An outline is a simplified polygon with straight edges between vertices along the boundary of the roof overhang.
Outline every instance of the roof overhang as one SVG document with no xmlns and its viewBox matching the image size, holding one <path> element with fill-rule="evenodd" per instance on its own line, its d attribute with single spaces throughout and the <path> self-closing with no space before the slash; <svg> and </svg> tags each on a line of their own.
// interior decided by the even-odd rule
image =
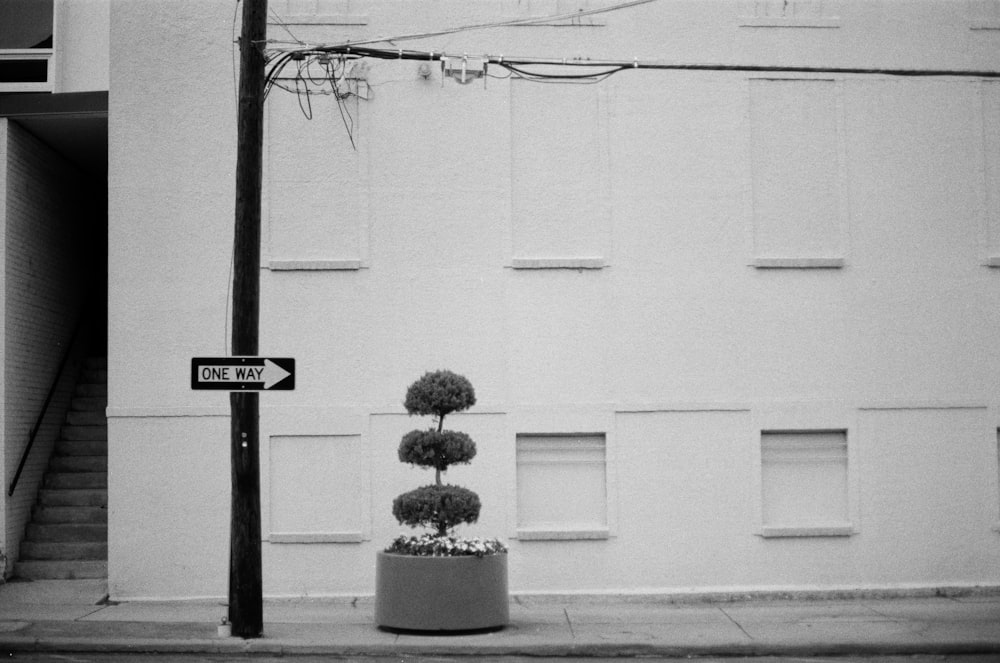
<svg viewBox="0 0 1000 663">
<path fill-rule="evenodd" d="M 22 93 L 0 94 L 0 116 L 14 120 L 87 173 L 96 177 L 106 177 L 107 171 L 108 121 L 108 91 L 51 94 L 47 93 Z"/>
</svg>

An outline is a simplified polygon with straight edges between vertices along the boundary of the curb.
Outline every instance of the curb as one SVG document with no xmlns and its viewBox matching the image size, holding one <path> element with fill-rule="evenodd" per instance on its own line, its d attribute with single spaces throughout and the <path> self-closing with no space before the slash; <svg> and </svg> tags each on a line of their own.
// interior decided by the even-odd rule
<svg viewBox="0 0 1000 663">
<path fill-rule="evenodd" d="M 243 654 L 282 656 L 378 657 L 400 656 L 561 658 L 565 657 L 594 658 L 656 657 L 665 658 L 726 657 L 912 656 L 1000 655 L 1000 641 L 980 643 L 929 642 L 923 643 L 760 643 L 721 645 L 686 646 L 628 643 L 564 643 L 524 645 L 512 644 L 491 645 L 460 643 L 445 645 L 440 643 L 416 644 L 301 644 L 286 641 L 262 639 L 215 638 L 183 640 L 149 638 L 119 639 L 114 638 L 8 637 L 0 639 L 0 653 L 29 652 L 167 654 Z"/>
</svg>

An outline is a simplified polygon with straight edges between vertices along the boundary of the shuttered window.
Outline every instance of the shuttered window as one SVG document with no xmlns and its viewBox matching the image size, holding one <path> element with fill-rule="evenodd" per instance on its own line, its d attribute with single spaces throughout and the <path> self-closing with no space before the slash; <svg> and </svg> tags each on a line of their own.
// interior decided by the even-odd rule
<svg viewBox="0 0 1000 663">
<path fill-rule="evenodd" d="M 846 431 L 765 431 L 761 436 L 761 474 L 763 535 L 770 536 L 846 535 L 851 533 L 848 479 L 848 444 Z"/>
<path fill-rule="evenodd" d="M 517 465 L 517 530 L 519 539 L 581 539 L 604 538 L 608 537 L 606 451 L 605 434 L 551 434 L 547 435 L 518 435 L 516 443 Z"/>
</svg>

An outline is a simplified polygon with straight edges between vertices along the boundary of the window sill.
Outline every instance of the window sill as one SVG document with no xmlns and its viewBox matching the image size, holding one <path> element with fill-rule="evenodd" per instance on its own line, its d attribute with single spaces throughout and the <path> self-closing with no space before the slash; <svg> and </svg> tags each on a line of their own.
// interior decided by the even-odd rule
<svg viewBox="0 0 1000 663">
<path fill-rule="evenodd" d="M 512 258 L 510 267 L 516 270 L 545 269 L 553 269 L 598 270 L 607 267 L 603 258 L 597 257 L 590 257 L 586 258 Z"/>
<path fill-rule="evenodd" d="M 305 544 L 328 543 L 359 543 L 363 542 L 364 538 L 361 532 L 349 532 L 300 533 L 271 533 L 268 537 L 267 541 L 273 544 Z"/>
<path fill-rule="evenodd" d="M 842 269 L 845 265 L 845 258 L 755 258 L 751 264 L 754 267 L 760 269 Z"/>
<path fill-rule="evenodd" d="M 793 18 L 771 17 L 748 17 L 740 19 L 740 27 L 753 28 L 811 28 L 834 29 L 840 27 L 840 19 L 835 17 L 823 18 Z"/>
<path fill-rule="evenodd" d="M 761 528 L 759 535 L 764 538 L 826 537 L 846 537 L 854 535 L 856 532 L 852 525 L 839 525 L 835 526 L 795 527 L 770 527 L 766 526 Z"/>
<path fill-rule="evenodd" d="M 357 259 L 314 260 L 270 260 L 266 267 L 272 271 L 356 271 L 362 269 L 362 261 Z"/>
<path fill-rule="evenodd" d="M 560 530 L 536 529 L 518 529 L 516 539 L 524 541 L 531 541 L 554 540 L 562 541 L 571 540 L 605 540 L 610 538 L 610 533 L 608 529 L 605 528 L 601 529 Z"/>
</svg>

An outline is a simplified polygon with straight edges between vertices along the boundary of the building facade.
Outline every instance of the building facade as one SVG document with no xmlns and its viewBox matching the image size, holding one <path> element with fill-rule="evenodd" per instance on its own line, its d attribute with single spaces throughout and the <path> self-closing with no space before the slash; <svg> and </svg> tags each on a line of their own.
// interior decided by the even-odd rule
<svg viewBox="0 0 1000 663">
<path fill-rule="evenodd" d="M 500 537 L 510 544 L 510 589 L 516 593 L 656 593 L 1000 587 L 1000 79 L 1000 4 L 993 2 L 678 1 L 496 0 L 433 3 L 271 0 L 268 51 L 299 52 L 274 79 L 265 107 L 260 355 L 296 358 L 295 390 L 260 394 L 264 593 L 268 596 L 367 595 L 374 590 L 374 554 L 404 529 L 391 517 L 392 498 L 431 477 L 396 460 L 401 435 L 431 423 L 407 416 L 402 404 L 407 386 L 428 370 L 447 368 L 471 379 L 479 402 L 447 423 L 476 440 L 478 456 L 445 478 L 480 493 L 483 515 L 462 535 Z M 225 596 L 229 545 L 229 405 L 226 393 L 190 389 L 191 358 L 230 354 L 238 16 L 236 2 L 112 2 L 108 15 L 108 576 L 111 599 Z M 349 43 L 379 49 L 379 58 L 314 48 Z"/>
</svg>

